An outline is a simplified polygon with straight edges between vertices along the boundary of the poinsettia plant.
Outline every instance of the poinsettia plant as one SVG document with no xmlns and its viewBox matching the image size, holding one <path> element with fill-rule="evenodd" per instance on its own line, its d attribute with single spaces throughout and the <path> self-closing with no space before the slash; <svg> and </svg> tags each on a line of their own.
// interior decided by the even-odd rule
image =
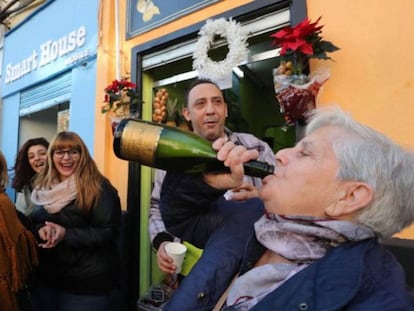
<svg viewBox="0 0 414 311">
<path fill-rule="evenodd" d="M 126 111 L 129 113 L 132 112 L 136 112 L 139 104 L 141 103 L 139 96 L 136 90 L 136 84 L 126 79 L 119 80 L 115 80 L 109 85 L 104 89 L 105 93 L 104 102 L 105 103 L 101 108 L 101 113 L 111 113 L 117 116 L 125 117 Z"/>
<path fill-rule="evenodd" d="M 280 68 L 280 74 L 293 75 L 303 75 L 308 63 L 309 59 L 314 58 L 319 59 L 330 60 L 331 58 L 326 54 L 340 49 L 330 42 L 323 39 L 322 34 L 323 25 L 318 25 L 321 18 L 320 16 L 315 22 L 312 22 L 307 18 L 300 23 L 293 27 L 288 26 L 271 35 L 272 38 L 274 38 L 273 45 L 281 47 L 280 53 L 282 60 Z"/>
<path fill-rule="evenodd" d="M 313 58 L 317 59 L 330 60 L 328 53 L 337 51 L 339 48 L 330 42 L 323 39 L 322 34 L 323 25 L 318 25 L 321 18 L 320 16 L 314 23 L 307 18 L 297 25 L 293 27 L 289 26 L 282 29 L 271 35 L 274 40 L 273 44 L 281 48 L 280 52 L 281 60 L 279 67 L 273 70 L 274 87 L 281 113 L 283 113 L 287 125 L 292 125 L 299 121 L 306 121 L 310 113 L 316 106 L 316 98 L 320 89 L 329 76 L 328 70 L 320 70 L 309 74 L 308 66 L 309 60 Z"/>
</svg>

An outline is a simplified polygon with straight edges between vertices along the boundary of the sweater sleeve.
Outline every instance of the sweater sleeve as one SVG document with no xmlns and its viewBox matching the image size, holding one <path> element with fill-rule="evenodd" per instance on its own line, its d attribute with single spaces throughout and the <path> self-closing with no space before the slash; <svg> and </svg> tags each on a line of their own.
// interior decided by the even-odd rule
<svg viewBox="0 0 414 311">
<path fill-rule="evenodd" d="M 162 219 L 160 210 L 159 205 L 161 193 L 161 189 L 164 178 L 167 172 L 162 170 L 157 169 L 155 172 L 154 184 L 152 192 L 151 197 L 149 212 L 149 223 L 148 228 L 149 236 L 153 249 L 158 250 L 158 249 L 162 242 L 171 241 L 180 242 L 180 239 L 169 232 L 168 232 Z"/>
</svg>

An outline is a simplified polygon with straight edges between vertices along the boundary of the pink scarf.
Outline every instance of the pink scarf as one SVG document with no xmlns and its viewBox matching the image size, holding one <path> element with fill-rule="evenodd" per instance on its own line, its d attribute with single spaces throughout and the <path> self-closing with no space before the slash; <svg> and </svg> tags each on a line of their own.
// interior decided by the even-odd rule
<svg viewBox="0 0 414 311">
<path fill-rule="evenodd" d="M 53 183 L 49 189 L 41 188 L 35 188 L 32 193 L 31 199 L 34 204 L 43 206 L 49 214 L 53 214 L 57 213 L 61 210 L 72 201 L 76 198 L 77 194 L 77 189 L 75 181 L 73 176 L 71 176 L 62 182 L 58 183 Z"/>
</svg>

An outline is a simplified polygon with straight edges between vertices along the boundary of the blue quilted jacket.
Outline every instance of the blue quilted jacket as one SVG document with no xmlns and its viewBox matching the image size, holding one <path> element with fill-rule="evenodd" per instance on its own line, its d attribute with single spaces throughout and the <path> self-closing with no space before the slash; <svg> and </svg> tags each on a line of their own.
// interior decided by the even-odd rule
<svg viewBox="0 0 414 311">
<path fill-rule="evenodd" d="M 374 239 L 369 239 L 360 242 L 348 243 L 333 249 L 323 258 L 297 274 L 287 281 L 279 288 L 268 295 L 254 307 L 251 311 L 266 310 L 298 310 L 317 311 L 350 310 L 373 311 L 402 310 L 407 311 L 414 310 L 414 296 L 412 291 L 406 287 L 404 272 L 392 254 L 387 251 Z M 257 248 L 256 240 L 251 242 L 249 247 L 247 256 L 242 265 L 241 273 L 251 267 L 251 262 L 261 254 L 261 247 Z"/>
</svg>

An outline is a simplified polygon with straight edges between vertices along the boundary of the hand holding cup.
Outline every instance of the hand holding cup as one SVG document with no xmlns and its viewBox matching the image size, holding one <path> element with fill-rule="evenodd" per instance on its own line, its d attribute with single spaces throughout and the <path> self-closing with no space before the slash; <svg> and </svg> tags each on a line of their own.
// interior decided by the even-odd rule
<svg viewBox="0 0 414 311">
<path fill-rule="evenodd" d="M 184 259 L 187 250 L 186 246 L 180 243 L 176 242 L 172 242 L 167 244 L 166 243 L 165 248 L 166 252 L 173 260 L 174 265 L 177 267 L 176 270 L 176 274 L 180 273 L 181 271 L 182 263 Z"/>
</svg>

